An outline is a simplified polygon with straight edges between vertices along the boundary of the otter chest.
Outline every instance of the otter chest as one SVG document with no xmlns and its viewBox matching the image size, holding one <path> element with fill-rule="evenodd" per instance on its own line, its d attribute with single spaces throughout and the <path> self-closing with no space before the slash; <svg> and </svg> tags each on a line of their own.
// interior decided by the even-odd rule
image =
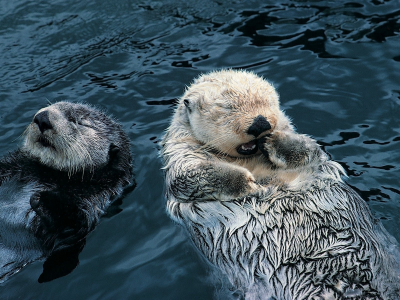
<svg viewBox="0 0 400 300">
<path fill-rule="evenodd" d="M 284 198 L 274 204 L 266 202 L 246 201 L 242 203 L 233 202 L 206 202 L 170 204 L 168 208 L 172 215 L 187 228 L 195 244 L 211 263 L 217 266 L 232 280 L 232 284 L 237 287 L 248 287 L 250 291 L 254 286 L 270 291 L 282 299 L 305 299 L 312 294 L 303 294 L 302 286 L 314 286 L 309 291 L 318 294 L 329 286 L 334 286 L 343 279 L 364 281 L 371 270 L 370 260 L 371 254 L 360 238 L 359 233 L 351 229 L 351 224 L 346 220 L 346 216 L 341 217 L 331 212 L 314 211 L 313 205 L 308 206 L 300 201 L 296 203 L 291 199 Z"/>
<path fill-rule="evenodd" d="M 0 263 L 2 268 L 4 262 L 11 262 L 10 258 L 32 259 L 32 257 L 38 258 L 41 254 L 40 246 L 33 232 L 30 230 L 31 222 L 35 214 L 31 209 L 30 204 L 30 197 L 40 188 L 39 184 L 35 182 L 27 183 L 22 183 L 14 178 L 12 178 L 1 183 L 0 190 Z"/>
</svg>

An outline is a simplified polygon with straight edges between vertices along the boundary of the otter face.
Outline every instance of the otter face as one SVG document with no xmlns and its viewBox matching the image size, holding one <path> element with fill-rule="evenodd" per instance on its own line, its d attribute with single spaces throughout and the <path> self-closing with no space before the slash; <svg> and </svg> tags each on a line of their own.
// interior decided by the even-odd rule
<svg viewBox="0 0 400 300">
<path fill-rule="evenodd" d="M 118 133 L 121 131 L 119 125 L 101 112 L 87 105 L 64 102 L 59 102 L 40 110 L 35 115 L 31 124 L 27 127 L 26 136 L 22 150 L 28 153 L 32 157 L 39 159 L 42 164 L 55 169 L 72 173 L 87 170 L 93 171 L 95 168 L 106 164 L 109 159 L 109 151 L 119 146 L 120 140 Z"/>
<path fill-rule="evenodd" d="M 179 109 L 186 110 L 188 123 L 195 138 L 206 146 L 224 154 L 235 157 L 242 157 L 259 153 L 257 140 L 270 134 L 278 127 L 286 126 L 290 123 L 279 108 L 278 96 L 273 86 L 261 78 L 249 72 L 228 70 L 226 71 L 214 72 L 200 77 L 191 85 L 181 99 Z"/>
</svg>

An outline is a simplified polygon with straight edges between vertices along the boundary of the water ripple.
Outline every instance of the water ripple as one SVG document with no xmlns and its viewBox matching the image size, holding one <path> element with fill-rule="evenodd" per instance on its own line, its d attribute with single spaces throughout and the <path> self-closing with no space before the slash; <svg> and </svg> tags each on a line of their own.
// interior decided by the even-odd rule
<svg viewBox="0 0 400 300">
<path fill-rule="evenodd" d="M 164 212 L 163 180 L 159 155 L 159 143 L 178 99 L 196 75 L 218 68 L 250 69 L 271 81 L 279 92 L 282 106 L 300 131 L 314 136 L 329 155 L 343 166 L 349 175 L 348 181 L 366 200 L 377 218 L 381 218 L 387 229 L 400 241 L 399 199 L 400 139 L 400 11 L 396 0 L 355 0 L 326 1 L 322 0 L 240 1 L 171 0 L 159 1 L 142 0 L 98 1 L 63 0 L 43 1 L 18 0 L 4 2 L 0 7 L 0 77 L 0 150 L 4 154 L 21 144 L 18 138 L 37 110 L 48 103 L 60 100 L 84 101 L 104 108 L 119 120 L 131 139 L 137 173 L 137 188 L 111 209 L 109 214 L 89 237 L 87 244 L 80 257 L 80 264 L 72 274 L 44 285 L 36 283 L 42 267 L 40 263 L 32 264 L 0 288 L 4 299 L 19 299 L 28 295 L 32 299 L 209 299 L 216 297 L 231 299 L 232 294 L 210 279 L 208 268 L 193 248 L 184 231 L 170 221 Z"/>
</svg>

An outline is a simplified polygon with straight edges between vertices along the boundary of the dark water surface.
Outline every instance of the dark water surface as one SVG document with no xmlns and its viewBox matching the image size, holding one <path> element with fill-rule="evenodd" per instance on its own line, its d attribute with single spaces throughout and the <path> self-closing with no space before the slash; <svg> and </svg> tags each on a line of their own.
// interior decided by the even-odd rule
<svg viewBox="0 0 400 300">
<path fill-rule="evenodd" d="M 398 0 L 300 1 L 213 1 L 197 0 L 129 1 L 125 0 L 107 1 L 39 1 L 0 1 L 0 154 L 4 155 L 21 144 L 19 137 L 37 110 L 51 102 L 62 100 L 83 101 L 97 105 L 111 113 L 122 123 L 132 142 L 132 150 L 135 156 L 136 189 L 116 203 L 89 238 L 80 258 L 80 265 L 69 275 L 45 284 L 36 283 L 42 269 L 42 262 L 32 263 L 0 287 L 0 299 L 211 299 L 217 295 L 224 300 L 227 295 L 209 274 L 208 269 L 181 228 L 170 221 L 164 210 L 163 183 L 158 144 L 171 115 L 174 101 L 196 75 L 218 68 L 246 68 L 272 81 L 280 93 L 282 106 L 292 118 L 299 131 L 314 136 L 349 173 L 348 182 L 360 192 L 377 218 L 381 218 L 388 231 L 400 241 L 400 83 L 400 6 Z"/>
</svg>

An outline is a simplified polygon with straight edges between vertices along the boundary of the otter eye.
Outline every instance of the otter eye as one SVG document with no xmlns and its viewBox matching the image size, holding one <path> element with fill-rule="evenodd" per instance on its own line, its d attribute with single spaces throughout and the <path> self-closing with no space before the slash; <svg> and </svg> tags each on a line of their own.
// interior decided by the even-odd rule
<svg viewBox="0 0 400 300">
<path fill-rule="evenodd" d="M 74 117 L 70 115 L 66 116 L 67 120 L 72 123 L 75 123 L 76 121 Z"/>
<path fill-rule="evenodd" d="M 87 120 L 82 118 L 81 118 L 77 120 L 77 124 L 81 126 L 93 128 L 92 124 Z"/>
</svg>

